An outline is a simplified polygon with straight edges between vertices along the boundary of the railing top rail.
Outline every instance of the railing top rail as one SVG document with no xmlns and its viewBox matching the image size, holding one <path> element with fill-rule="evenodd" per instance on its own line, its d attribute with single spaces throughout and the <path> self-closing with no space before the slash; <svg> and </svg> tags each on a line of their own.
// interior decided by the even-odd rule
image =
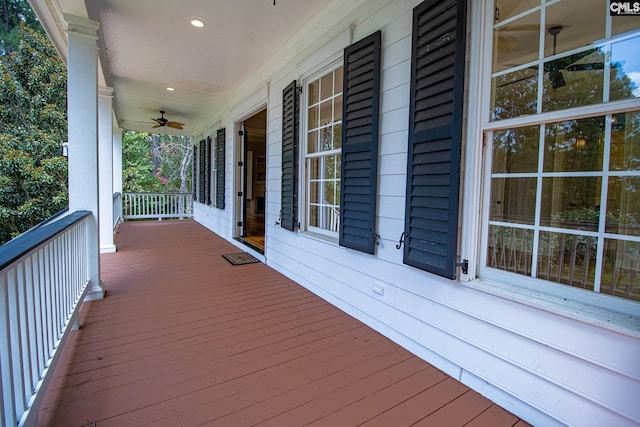
<svg viewBox="0 0 640 427">
<path fill-rule="evenodd" d="M 126 192 L 123 194 L 128 195 L 192 195 L 192 193 L 190 192 L 182 192 L 184 193 L 176 192 L 170 192 L 166 193 L 158 192 Z"/>
<path fill-rule="evenodd" d="M 0 271 L 9 265 L 46 241 L 56 236 L 75 224 L 87 216 L 91 214 L 91 211 L 83 210 L 78 210 L 54 222 L 47 225 L 32 229 L 26 232 L 1 246 L 0 247 Z"/>
</svg>

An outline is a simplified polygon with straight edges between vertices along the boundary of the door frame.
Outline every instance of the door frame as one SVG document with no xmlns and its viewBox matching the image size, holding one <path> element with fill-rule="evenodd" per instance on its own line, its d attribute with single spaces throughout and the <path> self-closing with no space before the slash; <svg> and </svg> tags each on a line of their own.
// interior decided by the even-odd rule
<svg viewBox="0 0 640 427">
<path fill-rule="evenodd" d="M 247 150 L 246 144 L 249 142 L 245 139 L 246 133 L 241 136 L 239 132 L 243 131 L 244 122 L 260 112 L 265 111 L 267 118 L 265 121 L 265 157 L 266 167 L 268 171 L 268 152 L 269 148 L 268 139 L 268 112 L 267 103 L 264 102 L 238 117 L 234 122 L 234 139 L 233 186 L 234 190 L 233 195 L 234 199 L 233 206 L 233 219 L 232 223 L 233 231 L 232 235 L 234 239 L 240 242 L 244 245 L 260 254 L 265 254 L 267 247 L 267 220 L 268 192 L 265 187 L 265 218 L 264 247 L 261 249 L 251 244 L 243 239 L 244 227 L 246 223 L 245 187 L 246 175 L 246 163 L 245 158 Z M 243 166 L 238 165 L 242 160 Z M 243 225 L 238 225 L 241 221 Z"/>
</svg>

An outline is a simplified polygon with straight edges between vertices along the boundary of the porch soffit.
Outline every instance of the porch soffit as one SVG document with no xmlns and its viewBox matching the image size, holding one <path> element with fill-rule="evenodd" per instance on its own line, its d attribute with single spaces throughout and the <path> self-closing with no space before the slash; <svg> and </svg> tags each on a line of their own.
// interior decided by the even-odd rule
<svg viewBox="0 0 640 427">
<path fill-rule="evenodd" d="M 102 75 L 99 80 L 100 85 L 114 88 L 114 109 L 120 127 L 142 131 L 150 131 L 153 124 L 150 118 L 159 117 L 159 111 L 164 110 L 168 119 L 187 124 L 182 134 L 191 135 L 199 130 L 194 127 L 204 123 L 215 107 L 223 103 L 255 72 L 320 11 L 326 8 L 334 0 L 276 0 L 275 7 L 272 0 L 187 0 L 179 2 L 150 0 L 29 0 L 62 57 L 66 62 L 66 38 L 61 14 L 68 14 L 90 19 L 100 23 L 98 46 Z M 207 24 L 202 30 L 189 25 L 192 18 L 199 18 Z M 167 87 L 175 88 L 174 92 L 167 91 Z"/>
</svg>

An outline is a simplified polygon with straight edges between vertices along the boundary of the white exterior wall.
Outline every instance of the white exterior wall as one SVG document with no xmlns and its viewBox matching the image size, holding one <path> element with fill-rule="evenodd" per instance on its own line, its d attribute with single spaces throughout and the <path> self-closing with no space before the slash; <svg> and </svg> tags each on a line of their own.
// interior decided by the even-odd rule
<svg viewBox="0 0 640 427">
<path fill-rule="evenodd" d="M 204 126 L 204 136 L 213 135 L 219 127 L 226 127 L 226 207 L 225 211 L 195 203 L 195 219 L 224 238 L 232 240 L 235 232 L 236 123 L 266 103 L 268 115 L 266 249 L 263 259 L 266 263 L 517 415 L 536 425 L 566 424 L 588 426 L 640 424 L 640 334 L 637 330 L 583 314 L 577 309 L 543 300 L 537 295 L 506 291 L 479 281 L 465 282 L 447 280 L 402 264 L 402 252 L 395 247 L 404 228 L 406 171 L 408 139 L 412 9 L 421 2 L 417 0 L 372 0 L 368 1 L 336 2 L 334 7 L 319 16 L 239 91 L 224 111 L 211 112 L 212 122 Z M 343 48 L 382 28 L 382 80 L 377 231 L 381 237 L 375 255 L 364 254 L 300 232 L 291 232 L 275 226 L 280 210 L 282 89 L 295 78 L 304 88 L 304 79 L 342 56 Z M 464 205 L 462 240 L 476 240 L 479 227 L 478 207 Z M 472 28 L 478 22 L 478 3 L 470 11 Z M 466 173 L 480 173 L 468 165 L 479 163 L 465 158 Z M 299 181 L 302 189 L 304 181 L 304 162 L 300 160 Z M 470 135 L 466 141 L 481 141 L 481 135 Z M 384 295 L 372 292 L 375 285 L 384 288 Z M 300 206 L 298 215 L 301 221 L 304 210 Z M 471 39 L 467 48 L 478 45 Z M 469 94 L 479 88 L 469 88 Z M 468 105 L 469 110 L 479 105 Z"/>
</svg>

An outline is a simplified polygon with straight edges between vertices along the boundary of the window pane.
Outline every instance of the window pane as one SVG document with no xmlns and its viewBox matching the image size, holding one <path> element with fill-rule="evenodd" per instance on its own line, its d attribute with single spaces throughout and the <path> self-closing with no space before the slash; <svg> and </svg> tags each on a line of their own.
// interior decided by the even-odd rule
<svg viewBox="0 0 640 427">
<path fill-rule="evenodd" d="M 542 107 L 544 112 L 600 103 L 603 101 L 604 72 L 603 68 L 604 60 L 604 50 L 595 48 L 544 63 L 544 82 Z"/>
<path fill-rule="evenodd" d="M 610 169 L 615 171 L 628 170 L 632 170 L 636 171 L 640 170 L 640 112 L 630 112 L 625 114 L 617 114 L 612 117 L 611 155 Z"/>
<path fill-rule="evenodd" d="M 334 99 L 334 109 L 333 122 L 337 122 L 342 120 L 342 103 L 343 99 L 341 94 Z"/>
<path fill-rule="evenodd" d="M 312 180 L 317 180 L 319 177 L 320 164 L 319 163 L 319 158 L 310 158 L 312 159 L 308 159 L 308 168 L 309 178 Z"/>
<path fill-rule="evenodd" d="M 603 165 L 604 132 L 605 122 L 604 117 L 567 121 L 549 125 L 546 130 L 545 139 L 544 172 L 565 172 L 598 171 L 602 169 Z"/>
<path fill-rule="evenodd" d="M 319 96 L 319 80 L 317 80 L 309 84 L 308 95 L 308 106 L 318 103 L 320 99 Z"/>
<path fill-rule="evenodd" d="M 309 225 L 314 227 L 318 227 L 319 215 L 318 216 L 319 209 L 317 205 L 312 205 L 310 206 L 309 207 Z"/>
<path fill-rule="evenodd" d="M 592 237 L 550 232 L 540 232 L 538 252 L 538 260 L 537 277 L 543 279 L 561 283 L 585 289 L 594 290 L 595 260 L 597 252 L 597 237 Z"/>
<path fill-rule="evenodd" d="M 487 257 L 487 265 L 493 267 L 508 271 L 529 275 L 531 274 L 533 243 L 533 230 L 521 229 L 513 227 L 489 226 L 489 233 Z"/>
<path fill-rule="evenodd" d="M 319 108 L 316 104 L 316 106 L 310 107 L 308 110 L 308 129 L 311 130 L 316 128 L 319 127 Z"/>
<path fill-rule="evenodd" d="M 637 236 L 640 236 L 640 177 L 610 177 L 609 182 L 607 208 L 606 225 L 605 231 L 612 233 Z"/>
<path fill-rule="evenodd" d="M 580 2 L 566 1 L 560 1 L 546 8 L 546 18 L 547 30 L 545 34 L 545 43 L 544 47 L 545 57 L 569 51 L 583 46 L 587 46 L 605 37 L 605 25 L 608 14 L 608 0 L 580 0 Z M 554 51 L 554 38 L 555 40 L 555 54 Z"/>
<path fill-rule="evenodd" d="M 343 78 L 344 70 L 342 66 L 335 70 L 335 71 L 334 94 L 338 94 L 343 92 Z"/>
<path fill-rule="evenodd" d="M 333 139 L 333 148 L 336 149 L 341 148 L 342 144 L 342 125 L 343 124 L 339 123 L 335 125 L 334 124 Z"/>
<path fill-rule="evenodd" d="M 330 125 L 329 127 L 325 127 L 320 130 L 320 150 L 324 151 L 331 150 L 332 148 L 332 129 L 333 129 Z"/>
<path fill-rule="evenodd" d="M 640 243 L 609 239 L 604 239 L 604 252 L 601 287 L 600 292 L 633 300 L 640 301 Z"/>
<path fill-rule="evenodd" d="M 311 203 L 318 204 L 320 201 L 319 197 L 319 193 L 318 182 L 311 182 L 309 188 L 309 193 L 310 191 L 309 198 L 309 202 Z"/>
<path fill-rule="evenodd" d="M 492 79 L 492 119 L 495 120 L 505 119 L 525 115 L 536 114 L 537 104 L 538 70 L 537 72 L 537 66 L 532 68 L 526 68 L 510 73 L 496 77 Z"/>
<path fill-rule="evenodd" d="M 536 195 L 536 178 L 493 178 L 491 181 L 491 197 L 490 220 L 495 221 L 528 224 L 533 224 L 535 219 Z"/>
<path fill-rule="evenodd" d="M 329 73 L 321 78 L 320 89 L 320 96 L 321 96 L 320 100 L 325 100 L 333 95 L 333 73 Z"/>
<path fill-rule="evenodd" d="M 631 32 L 638 31 L 640 28 L 640 23 L 637 18 L 626 16 L 612 16 L 612 35 L 615 36 L 620 35 Z"/>
<path fill-rule="evenodd" d="M 596 231 L 598 227 L 601 189 L 601 177 L 569 177 L 567 178 L 544 178 L 542 188 L 541 225 L 555 227 Z"/>
<path fill-rule="evenodd" d="M 308 137 L 307 141 L 308 151 L 310 153 L 315 153 L 319 151 L 320 150 L 319 145 L 319 139 L 318 132 L 319 131 L 315 130 L 314 131 L 308 132 Z"/>
<path fill-rule="evenodd" d="M 540 5 L 540 0 L 496 0 L 495 4 L 496 10 L 496 17 L 498 21 L 503 21 L 509 18 L 532 8 L 536 6 Z"/>
<path fill-rule="evenodd" d="M 320 126 L 324 126 L 329 124 L 332 122 L 333 114 L 332 108 L 332 104 L 331 99 L 330 101 L 322 102 L 320 105 Z"/>
<path fill-rule="evenodd" d="M 538 168 L 539 146 L 539 132 L 540 126 L 534 126 L 510 130 L 498 131 L 494 132 L 493 145 L 493 156 L 492 173 L 513 173 L 536 172 Z"/>
<path fill-rule="evenodd" d="M 497 72 L 503 70 L 511 68 L 537 60 L 539 55 L 539 46 L 540 12 L 535 12 L 506 25 L 494 29 L 494 43 L 493 72 Z"/>
<path fill-rule="evenodd" d="M 610 100 L 614 100 L 640 97 L 640 37 L 639 37 L 612 44 L 611 59 L 611 67 Z"/>
</svg>

